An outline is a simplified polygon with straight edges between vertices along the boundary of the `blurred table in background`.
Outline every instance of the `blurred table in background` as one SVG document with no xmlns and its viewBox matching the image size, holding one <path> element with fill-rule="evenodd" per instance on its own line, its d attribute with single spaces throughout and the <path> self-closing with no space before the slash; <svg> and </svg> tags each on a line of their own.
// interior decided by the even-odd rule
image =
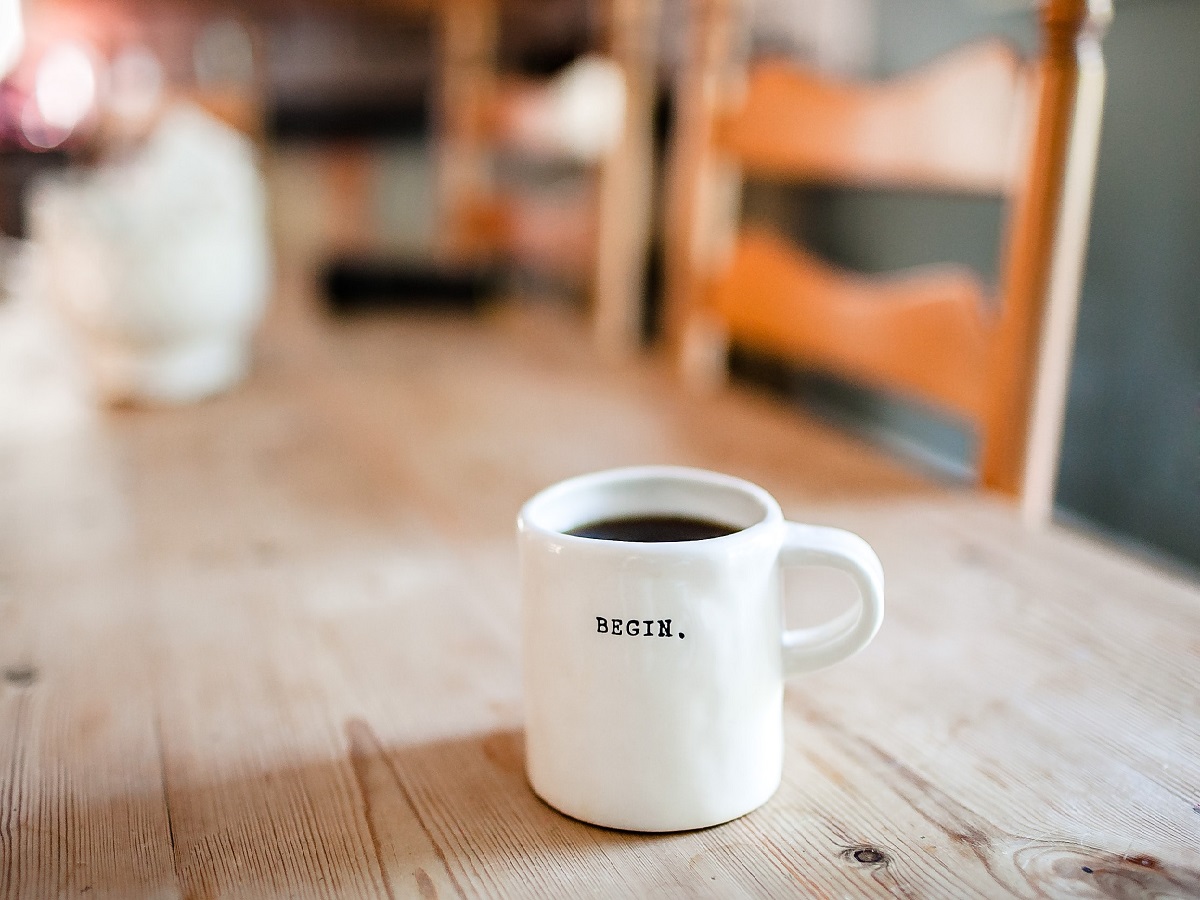
<svg viewBox="0 0 1200 900">
<path fill-rule="evenodd" d="M 95 410 L 57 327 L 25 297 L 0 306 L 0 897 L 682 896 L 1197 896 L 1200 885 L 1200 589 L 1063 530 L 1030 533 L 1000 501 L 923 480 L 856 441 L 768 400 L 736 390 L 705 400 L 683 396 L 653 362 L 616 366 L 597 359 L 582 325 L 554 308 L 509 301 L 485 316 L 413 316 L 330 321 L 287 270 L 251 379 L 227 396 L 187 408 Z M 647 461 L 718 468 L 759 482 L 779 498 L 788 517 L 856 529 L 878 549 L 889 577 L 888 617 L 876 644 L 850 662 L 787 686 L 785 783 L 770 804 L 741 820 L 702 832 L 649 836 L 600 830 L 562 817 L 535 799 L 523 778 L 514 514 L 537 488 L 578 472 Z M 792 587 L 838 592 L 843 585 L 816 576 Z M 789 599 L 793 622 L 822 613 Z"/>
</svg>

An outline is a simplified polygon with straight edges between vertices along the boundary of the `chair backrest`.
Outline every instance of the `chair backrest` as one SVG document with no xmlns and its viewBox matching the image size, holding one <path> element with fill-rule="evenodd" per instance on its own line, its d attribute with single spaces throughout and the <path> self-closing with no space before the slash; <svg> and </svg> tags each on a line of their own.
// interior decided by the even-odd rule
<svg viewBox="0 0 1200 900">
<path fill-rule="evenodd" d="M 493 155 L 497 147 L 526 147 L 536 155 L 581 158 L 581 144 L 555 132 L 594 128 L 600 110 L 570 110 L 563 128 L 554 122 L 566 85 L 502 76 L 495 67 L 499 0 L 448 0 L 439 5 L 441 53 L 439 155 L 439 201 L 444 211 L 443 248 L 452 257 L 502 256 L 563 274 L 581 274 L 590 294 L 593 331 L 600 347 L 617 355 L 628 353 L 640 343 L 644 278 L 652 218 L 653 120 L 659 0 L 604 0 L 606 41 L 602 53 L 620 73 L 619 97 L 611 104 L 602 77 L 599 103 L 616 111 L 620 134 L 605 148 L 589 154 L 598 171 L 594 189 L 576 198 L 539 200 L 529 193 L 502 188 L 494 177 Z"/>
<path fill-rule="evenodd" d="M 667 236 L 667 324 L 686 376 L 707 381 L 724 370 L 724 346 L 729 338 L 874 387 L 919 399 L 977 429 L 980 482 L 1021 498 L 1029 519 L 1049 517 L 1090 200 L 1104 78 L 1098 43 L 1110 11 L 1095 0 L 1048 0 L 1042 8 L 1042 52 L 1028 64 L 998 40 L 969 45 L 915 72 L 878 84 L 832 81 L 783 61 L 762 61 L 745 70 L 735 64 L 736 0 L 698 0 L 689 70 L 684 75 L 672 161 Z M 761 228 L 737 229 L 736 203 L 742 175 L 800 182 L 1002 196 L 1007 205 L 997 297 L 991 298 L 978 276 L 960 265 L 927 266 L 885 276 L 867 276 L 842 270 Z"/>
</svg>

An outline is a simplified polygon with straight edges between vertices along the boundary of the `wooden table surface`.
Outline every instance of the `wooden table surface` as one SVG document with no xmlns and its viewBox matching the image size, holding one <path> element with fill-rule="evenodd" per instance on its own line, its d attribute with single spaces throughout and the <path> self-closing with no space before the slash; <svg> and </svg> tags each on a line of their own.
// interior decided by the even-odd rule
<svg viewBox="0 0 1200 900">
<path fill-rule="evenodd" d="M 480 317 L 428 316 L 331 323 L 297 305 L 275 313 L 250 381 L 230 394 L 186 409 L 96 411 L 56 327 L 29 302 L 0 305 L 0 897 L 786 897 L 1200 896 L 1200 589 L 1064 530 L 1030 533 L 1003 502 L 927 482 L 849 437 L 746 393 L 687 399 L 653 366 L 599 363 L 572 322 L 550 309 L 509 305 Z M 523 777 L 514 517 L 521 502 L 540 487 L 573 473 L 638 462 L 672 462 L 725 470 L 765 485 L 792 518 L 853 528 L 876 546 L 888 575 L 888 617 L 875 644 L 849 662 L 787 686 L 784 786 L 764 808 L 730 824 L 698 832 L 651 837 L 594 828 L 563 817 L 535 799 Z M 790 586 L 793 622 L 835 602 L 845 584 L 815 573 Z"/>
</svg>

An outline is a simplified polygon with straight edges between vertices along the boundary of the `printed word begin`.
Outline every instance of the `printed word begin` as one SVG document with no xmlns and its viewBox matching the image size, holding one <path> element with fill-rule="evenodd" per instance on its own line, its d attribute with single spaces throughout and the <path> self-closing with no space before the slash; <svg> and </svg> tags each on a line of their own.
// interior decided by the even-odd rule
<svg viewBox="0 0 1200 900">
<path fill-rule="evenodd" d="M 671 628 L 672 620 L 646 620 L 610 618 L 597 616 L 596 620 L 597 624 L 597 633 L 619 635 L 657 637 L 668 637 L 676 636 L 682 639 L 686 636 L 681 631 L 673 635 Z"/>
</svg>

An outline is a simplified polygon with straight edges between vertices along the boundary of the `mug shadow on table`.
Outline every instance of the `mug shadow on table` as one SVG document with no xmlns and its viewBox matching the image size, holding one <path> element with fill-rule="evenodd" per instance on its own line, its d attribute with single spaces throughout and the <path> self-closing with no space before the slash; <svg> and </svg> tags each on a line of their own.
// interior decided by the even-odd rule
<svg viewBox="0 0 1200 900">
<path fill-rule="evenodd" d="M 699 850 L 694 835 L 659 835 L 622 832 L 588 825 L 557 812 L 534 795 L 524 775 L 524 732 L 513 729 L 393 749 L 383 746 L 366 723 L 356 718 L 345 723 L 350 762 L 361 795 L 374 849 L 392 896 L 406 896 L 416 889 L 421 897 L 473 895 L 501 885 L 508 890 L 529 891 L 537 880 L 544 892 L 557 895 L 586 883 L 587 889 L 626 894 L 637 883 L 679 894 L 698 873 L 689 871 L 689 861 Z M 666 851 L 663 871 L 649 878 L 620 870 L 623 856 L 631 860 L 650 844 L 657 845 L 656 858 Z"/>
<path fill-rule="evenodd" d="M 634 834 L 595 827 L 566 817 L 542 802 L 530 789 L 524 773 L 523 731 L 505 730 L 400 746 L 385 745 L 366 721 L 353 719 L 344 722 L 345 757 L 272 768 L 257 775 L 179 785 L 167 778 L 169 828 L 177 888 L 184 897 L 305 895 L 403 897 L 462 897 L 496 893 L 507 895 L 697 896 L 711 893 L 717 876 L 737 895 L 758 896 L 754 868 L 770 866 L 774 881 L 795 886 L 796 879 L 741 833 Z"/>
</svg>

